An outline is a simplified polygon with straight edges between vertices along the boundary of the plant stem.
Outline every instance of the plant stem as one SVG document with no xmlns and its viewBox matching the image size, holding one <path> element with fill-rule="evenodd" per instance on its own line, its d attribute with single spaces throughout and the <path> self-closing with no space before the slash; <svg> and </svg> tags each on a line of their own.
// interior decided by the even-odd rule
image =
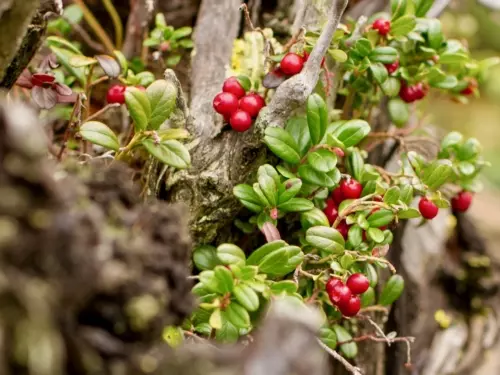
<svg viewBox="0 0 500 375">
<path fill-rule="evenodd" d="M 107 50 L 108 53 L 112 53 L 115 48 L 114 47 L 112 42 L 110 38 L 89 9 L 85 4 L 83 0 L 73 0 L 73 2 L 79 6 L 82 11 L 84 18 L 97 37 L 99 38 Z"/>
<path fill-rule="evenodd" d="M 80 94 L 78 94 L 77 97 L 76 101 L 70 116 L 67 127 L 64 134 L 62 143 L 61 148 L 57 156 L 58 161 L 60 161 L 65 150 L 67 142 L 68 141 L 72 126 L 73 120 L 75 116 L 81 105 Z"/>
<path fill-rule="evenodd" d="M 112 20 L 115 31 L 115 45 L 117 50 L 121 50 L 123 42 L 123 26 L 121 20 L 117 11 L 113 4 L 111 0 L 102 0 L 102 1 Z"/>
<path fill-rule="evenodd" d="M 344 103 L 344 104 L 342 112 L 342 119 L 344 120 L 348 120 L 350 116 L 350 112 L 352 108 L 354 100 L 355 94 L 356 93 L 352 90 L 349 90 L 349 92 Z"/>
<path fill-rule="evenodd" d="M 123 160 L 127 153 L 135 147 L 142 137 L 144 135 L 141 133 L 136 133 L 126 147 L 122 148 L 115 156 L 115 160 Z"/>
</svg>

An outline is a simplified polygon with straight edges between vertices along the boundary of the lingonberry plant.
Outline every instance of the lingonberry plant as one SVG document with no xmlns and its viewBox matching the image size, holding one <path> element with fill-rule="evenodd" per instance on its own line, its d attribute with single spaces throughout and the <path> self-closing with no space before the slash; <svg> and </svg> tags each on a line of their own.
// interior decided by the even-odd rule
<svg viewBox="0 0 500 375">
<path fill-rule="evenodd" d="M 483 81 L 490 61 L 473 61 L 466 47 L 456 40 L 445 40 L 438 20 L 425 18 L 430 2 L 392 0 L 392 11 L 366 23 L 340 25 L 333 39 L 328 55 L 341 65 L 338 92 L 343 98 L 343 109 L 336 110 L 328 99 L 330 81 L 326 70 L 324 78 L 326 87 L 319 85 L 317 91 L 309 96 L 306 107 L 288 120 L 284 128 L 270 126 L 264 129 L 263 141 L 280 162 L 260 166 L 254 183 L 235 186 L 234 194 L 251 215 L 247 222 L 238 221 L 237 226 L 247 234 L 262 232 L 268 242 L 247 254 L 235 244 L 201 245 L 194 252 L 193 261 L 200 273 L 193 291 L 201 301 L 198 309 L 183 328 L 201 336 L 232 342 L 251 332 L 258 322 L 264 307 L 276 297 L 285 295 L 305 304 L 314 304 L 324 315 L 324 326 L 320 333 L 321 340 L 332 349 L 339 347 L 344 356 L 351 358 L 357 355 L 357 344 L 353 337 L 357 319 L 368 319 L 362 311 L 387 309 L 403 293 L 404 281 L 386 257 L 394 236 L 394 230 L 402 220 L 419 219 L 423 225 L 451 205 L 454 212 L 464 212 L 470 207 L 474 191 L 478 190 L 477 176 L 485 164 L 478 141 L 455 132 L 446 135 L 438 145 L 421 131 L 414 103 L 435 92 L 466 103 L 468 95 L 477 94 L 477 84 Z M 252 85 L 273 88 L 302 70 L 309 53 L 317 41 L 318 34 L 307 32 L 272 56 L 267 75 L 253 77 Z M 225 82 L 223 91 L 214 101 L 214 109 L 224 116 L 237 117 L 245 131 L 253 114 L 242 97 L 246 91 L 244 80 L 233 78 Z M 389 171 L 367 162 L 368 151 L 386 139 L 394 139 L 398 168 Z M 373 112 L 384 98 L 388 98 L 387 112 L 394 126 L 389 132 L 374 132 L 370 124 Z M 391 277 L 383 277 L 383 269 L 390 271 Z M 241 111 L 250 114 L 244 118 Z"/>
</svg>

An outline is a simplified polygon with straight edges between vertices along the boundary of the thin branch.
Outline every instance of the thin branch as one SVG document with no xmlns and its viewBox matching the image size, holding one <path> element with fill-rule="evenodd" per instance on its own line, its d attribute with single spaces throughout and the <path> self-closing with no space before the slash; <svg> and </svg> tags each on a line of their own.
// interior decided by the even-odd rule
<svg viewBox="0 0 500 375">
<path fill-rule="evenodd" d="M 354 375 L 363 375 L 363 374 L 359 368 L 352 365 L 336 351 L 330 348 L 320 340 L 318 338 L 317 341 L 322 348 L 335 359 L 341 363 L 345 368 L 349 372 Z"/>
<path fill-rule="evenodd" d="M 118 107 L 121 105 L 118 103 L 110 103 L 112 104 L 108 104 L 104 107 L 87 118 L 86 121 L 89 121 L 99 117 L 100 116 L 105 112 L 110 109 L 113 108 Z"/>
<path fill-rule="evenodd" d="M 73 29 L 83 40 L 87 45 L 96 51 L 100 53 L 104 53 L 107 51 L 106 50 L 103 46 L 103 45 L 93 40 L 92 38 L 85 29 L 78 24 L 73 22 L 67 17 L 63 15 L 62 17 L 65 21 L 69 23 Z"/>
</svg>

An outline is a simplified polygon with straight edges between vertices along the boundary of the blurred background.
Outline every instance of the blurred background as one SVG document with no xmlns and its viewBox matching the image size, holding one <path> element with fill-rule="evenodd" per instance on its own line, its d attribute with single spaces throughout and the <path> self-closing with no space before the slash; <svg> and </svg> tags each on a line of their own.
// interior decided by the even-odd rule
<svg viewBox="0 0 500 375">
<path fill-rule="evenodd" d="M 457 130 L 463 133 L 467 137 L 476 137 L 482 144 L 484 148 L 485 159 L 491 162 L 492 166 L 484 170 L 483 177 L 484 191 L 476 197 L 471 211 L 482 232 L 488 240 L 490 248 L 500 248 L 500 96 L 500 66 L 496 66 L 491 73 L 489 81 L 481 87 L 481 98 L 471 98 L 470 103 L 466 105 L 455 102 L 445 97 L 436 96 L 422 104 L 422 110 L 429 114 L 433 124 L 448 131 Z M 458 39 L 467 42 L 474 58 L 483 58 L 500 55 L 500 0 L 461 0 L 453 2 L 441 16 L 443 30 L 448 37 Z"/>
</svg>

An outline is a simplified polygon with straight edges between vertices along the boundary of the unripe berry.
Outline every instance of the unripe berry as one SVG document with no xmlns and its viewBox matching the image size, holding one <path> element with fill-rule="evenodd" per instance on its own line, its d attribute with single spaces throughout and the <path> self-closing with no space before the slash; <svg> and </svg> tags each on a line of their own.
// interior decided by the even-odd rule
<svg viewBox="0 0 500 375">
<path fill-rule="evenodd" d="M 252 119 L 250 115 L 246 112 L 241 110 L 238 110 L 232 114 L 230 118 L 230 124 L 233 130 L 237 131 L 238 132 L 243 132 L 247 130 L 251 127 L 252 123 Z"/>
<path fill-rule="evenodd" d="M 391 26 L 391 22 L 389 20 L 381 19 L 382 18 L 375 20 L 372 25 L 372 28 L 378 31 L 379 34 L 384 36 L 388 34 L 390 31 Z"/>
<path fill-rule="evenodd" d="M 369 286 L 369 282 L 368 278 L 364 275 L 360 273 L 355 273 L 350 276 L 347 280 L 346 284 L 349 288 L 353 294 L 357 295 L 362 294 L 368 290 Z"/>
<path fill-rule="evenodd" d="M 389 74 L 394 74 L 392 73 L 396 72 L 399 67 L 399 60 L 396 60 L 396 61 L 390 64 L 385 64 L 386 70 L 387 70 Z"/>
<path fill-rule="evenodd" d="M 459 193 L 451 200 L 452 208 L 453 210 L 457 212 L 464 212 L 468 210 L 472 202 L 473 196 L 474 195 L 470 192 L 466 191 L 463 191 Z"/>
<path fill-rule="evenodd" d="M 338 216 L 338 208 L 333 198 L 328 198 L 326 201 L 326 206 L 324 210 L 323 211 L 328 219 L 328 220 L 331 226 L 334 223 Z"/>
<path fill-rule="evenodd" d="M 358 199 L 361 195 L 363 188 L 361 184 L 362 183 L 360 183 L 354 179 L 350 178 L 351 179 L 342 180 L 340 184 L 340 186 L 344 199 Z"/>
<path fill-rule="evenodd" d="M 240 99 L 239 104 L 239 108 L 244 111 L 248 113 L 252 118 L 256 118 L 263 106 L 263 98 L 256 94 L 248 94 Z"/>
<path fill-rule="evenodd" d="M 353 295 L 346 301 L 341 304 L 339 302 L 338 307 L 343 316 L 348 317 L 352 317 L 356 315 L 357 315 L 361 308 L 361 301 L 359 297 L 355 295 Z"/>
<path fill-rule="evenodd" d="M 287 53 L 283 58 L 280 63 L 280 68 L 282 72 L 289 76 L 294 75 L 300 73 L 304 65 L 304 61 L 303 57 L 299 56 L 298 54 L 292 53 Z"/>
<path fill-rule="evenodd" d="M 437 206 L 432 202 L 425 197 L 422 197 L 419 202 L 419 210 L 422 216 L 426 219 L 432 219 L 437 216 L 439 210 Z"/>
<path fill-rule="evenodd" d="M 329 297 L 332 303 L 336 305 L 344 304 L 344 303 L 348 302 L 352 295 L 351 291 L 347 286 L 342 283 L 340 283 L 333 287 L 333 288 L 330 294 L 329 292 Z"/>
<path fill-rule="evenodd" d="M 224 81 L 222 90 L 225 92 L 234 94 L 238 99 L 243 97 L 246 93 L 245 90 L 240 83 L 236 77 L 229 77 Z"/>
<path fill-rule="evenodd" d="M 125 96 L 126 86 L 118 84 L 110 87 L 107 92 L 106 98 L 108 103 L 113 104 L 113 103 L 117 103 L 121 104 L 125 103 Z"/>
<path fill-rule="evenodd" d="M 216 112 L 224 116 L 229 116 L 238 110 L 238 98 L 232 93 L 223 92 L 216 95 L 213 101 L 213 107 Z"/>
</svg>

